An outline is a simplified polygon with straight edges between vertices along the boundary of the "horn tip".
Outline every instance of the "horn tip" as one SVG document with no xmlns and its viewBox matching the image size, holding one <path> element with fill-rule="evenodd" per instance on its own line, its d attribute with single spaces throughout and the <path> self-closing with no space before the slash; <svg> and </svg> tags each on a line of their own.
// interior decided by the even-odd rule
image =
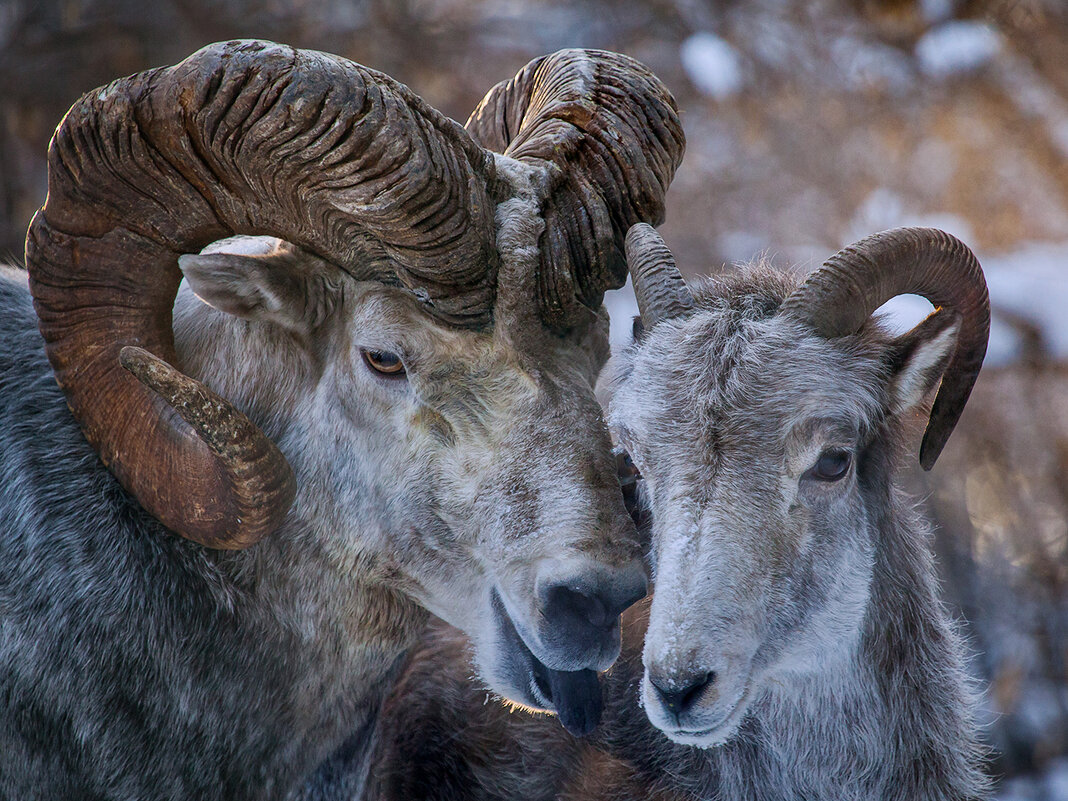
<svg viewBox="0 0 1068 801">
<path fill-rule="evenodd" d="M 164 361 L 147 350 L 136 345 L 127 345 L 122 347 L 119 353 L 119 361 L 121 366 L 145 384 L 152 385 L 152 377 L 159 374 L 161 369 L 166 369 L 170 366 Z"/>
<path fill-rule="evenodd" d="M 924 436 L 920 449 L 919 460 L 921 466 L 924 471 L 930 471 L 933 467 L 940 455 L 946 443 L 946 437 L 939 435 L 934 432 L 927 431 Z"/>
</svg>

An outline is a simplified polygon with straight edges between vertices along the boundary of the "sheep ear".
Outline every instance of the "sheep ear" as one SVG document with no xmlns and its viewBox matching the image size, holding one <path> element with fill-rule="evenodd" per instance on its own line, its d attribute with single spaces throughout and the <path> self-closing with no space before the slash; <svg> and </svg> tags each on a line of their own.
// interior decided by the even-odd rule
<svg viewBox="0 0 1068 801">
<path fill-rule="evenodd" d="M 245 319 L 272 323 L 291 330 L 307 331 L 322 322 L 323 299 L 316 296 L 324 291 L 324 282 L 311 279 L 325 267 L 322 260 L 291 245 L 282 245 L 267 253 L 254 255 L 221 252 L 179 255 L 179 266 L 192 291 L 207 304 L 225 313 Z"/>
<path fill-rule="evenodd" d="M 893 341 L 891 348 L 891 376 L 889 386 L 889 404 L 891 414 L 903 414 L 915 409 L 938 384 L 954 352 L 961 324 L 961 316 L 939 308 L 910 331 Z"/>
</svg>

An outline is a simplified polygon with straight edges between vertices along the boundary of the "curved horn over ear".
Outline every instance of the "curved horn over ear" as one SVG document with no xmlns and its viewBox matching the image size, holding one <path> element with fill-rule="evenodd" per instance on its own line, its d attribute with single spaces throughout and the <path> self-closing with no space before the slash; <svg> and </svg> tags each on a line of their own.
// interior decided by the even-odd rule
<svg viewBox="0 0 1068 801">
<path fill-rule="evenodd" d="M 640 223 L 630 228 L 625 241 L 626 257 L 642 322 L 647 329 L 654 327 L 658 322 L 687 314 L 694 308 L 693 297 L 676 265 L 674 258 L 659 234 L 648 224 Z"/>
<path fill-rule="evenodd" d="M 540 243 L 542 267 L 538 287 L 541 315 L 550 326 L 565 330 L 582 317 L 582 308 L 599 308 L 605 289 L 622 287 L 628 273 L 623 255 L 625 233 L 637 222 L 661 223 L 664 216 L 664 195 L 684 152 L 685 141 L 675 101 L 664 85 L 645 67 L 628 56 L 597 50 L 564 50 L 532 61 L 510 81 L 494 86 L 468 120 L 466 128 L 481 145 L 543 169 L 548 190 L 543 209 L 547 230 Z"/>
<path fill-rule="evenodd" d="M 134 344 L 176 365 L 170 314 L 180 278 L 176 256 L 235 233 L 272 234 L 311 250 L 361 278 L 399 283 L 414 291 L 436 315 L 449 322 L 477 326 L 489 322 L 496 277 L 491 208 L 481 176 L 492 178 L 493 161 L 463 130 L 388 77 L 333 56 L 260 42 L 232 42 L 207 47 L 177 65 L 132 76 L 85 95 L 60 123 L 49 150 L 49 197 L 30 225 L 26 257 L 40 326 L 55 374 L 87 438 L 126 489 L 171 530 L 213 548 L 245 547 L 279 526 L 294 495 L 291 470 L 273 444 L 238 412 L 197 385 L 187 386 L 156 365 L 136 379 L 120 365 L 119 352 Z M 189 425 L 179 405 L 200 404 Z M 239 448 L 227 445 L 229 433 L 245 439 Z"/>
<path fill-rule="evenodd" d="M 900 228 L 869 236 L 834 255 L 783 303 L 783 311 L 801 319 L 823 336 L 830 338 L 856 333 L 878 307 L 897 294 L 920 294 L 936 307 L 946 307 L 961 315 L 962 322 L 955 350 L 944 374 L 921 447 L 920 461 L 925 470 L 931 468 L 952 432 L 970 394 L 986 352 L 990 320 L 989 300 L 985 280 L 977 258 L 963 242 L 940 230 L 927 228 Z"/>
</svg>

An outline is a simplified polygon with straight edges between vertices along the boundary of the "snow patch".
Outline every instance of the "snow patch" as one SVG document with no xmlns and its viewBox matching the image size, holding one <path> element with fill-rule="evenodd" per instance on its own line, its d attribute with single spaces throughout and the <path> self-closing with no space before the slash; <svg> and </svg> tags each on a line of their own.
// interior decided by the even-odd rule
<svg viewBox="0 0 1068 801">
<path fill-rule="evenodd" d="M 622 288 L 605 292 L 603 302 L 610 316 L 610 341 L 612 353 L 617 353 L 631 343 L 633 318 L 638 315 L 638 309 L 630 277 L 628 276 L 626 283 Z"/>
<path fill-rule="evenodd" d="M 906 212 L 906 201 L 897 193 L 885 187 L 879 187 L 872 191 L 861 204 L 846 227 L 846 240 L 842 245 L 848 244 L 877 232 L 900 226 L 914 226 L 939 228 L 959 238 L 965 242 L 974 241 L 973 232 L 970 224 L 964 219 L 948 212 L 926 213 Z"/>
<path fill-rule="evenodd" d="M 208 245 L 201 250 L 202 254 L 222 253 L 253 256 L 269 254 L 281 240 L 268 236 L 237 235 L 218 240 Z"/>
<path fill-rule="evenodd" d="M 738 230 L 732 230 L 721 233 L 716 239 L 717 252 L 730 264 L 746 264 L 759 258 L 760 254 L 768 250 L 769 244 L 766 237 L 752 231 Z"/>
<path fill-rule="evenodd" d="M 972 72 L 986 65 L 1000 52 L 1002 45 L 1001 35 L 990 24 L 976 21 L 950 21 L 934 27 L 921 37 L 916 45 L 916 55 L 920 69 L 927 76 L 934 78 L 943 78 L 953 75 Z"/>
<path fill-rule="evenodd" d="M 1005 313 L 1034 327 L 1051 357 L 1061 361 L 1068 359 L 1068 298 L 1068 243 L 1031 242 L 1010 253 L 986 257 L 980 256 L 986 276 L 994 314 Z M 1018 328 L 1007 326 L 1016 342 L 1016 350 L 1020 348 L 1022 338 Z"/>
<path fill-rule="evenodd" d="M 683 67 L 694 86 L 704 94 L 720 101 L 728 99 L 742 89 L 744 78 L 740 58 L 734 47 L 720 37 L 708 32 L 700 32 L 692 35 L 683 42 L 680 48 L 680 56 Z"/>
<path fill-rule="evenodd" d="M 866 42 L 852 36 L 839 36 L 831 44 L 830 53 L 832 60 L 844 79 L 847 87 L 854 90 L 861 90 L 869 88 L 881 88 L 898 93 L 904 92 L 914 87 L 915 77 L 907 56 L 895 48 L 879 43 Z"/>
</svg>

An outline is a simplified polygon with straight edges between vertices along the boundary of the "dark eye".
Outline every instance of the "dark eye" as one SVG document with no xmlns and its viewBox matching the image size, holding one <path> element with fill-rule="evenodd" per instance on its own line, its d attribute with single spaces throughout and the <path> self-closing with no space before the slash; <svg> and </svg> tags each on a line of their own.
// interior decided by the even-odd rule
<svg viewBox="0 0 1068 801">
<path fill-rule="evenodd" d="M 641 476 L 640 472 L 634 463 L 629 453 L 623 448 L 615 448 L 614 452 L 616 463 L 617 473 L 621 486 L 625 489 L 633 485 Z"/>
<path fill-rule="evenodd" d="M 839 480 L 845 477 L 849 470 L 851 463 L 851 454 L 848 450 L 836 449 L 830 449 L 821 453 L 815 465 L 805 475 L 821 481 L 830 482 Z"/>
<path fill-rule="evenodd" d="M 362 354 L 365 362 L 372 371 L 391 378 L 405 377 L 405 366 L 398 356 L 390 352 L 371 350 L 363 350 Z"/>
</svg>

